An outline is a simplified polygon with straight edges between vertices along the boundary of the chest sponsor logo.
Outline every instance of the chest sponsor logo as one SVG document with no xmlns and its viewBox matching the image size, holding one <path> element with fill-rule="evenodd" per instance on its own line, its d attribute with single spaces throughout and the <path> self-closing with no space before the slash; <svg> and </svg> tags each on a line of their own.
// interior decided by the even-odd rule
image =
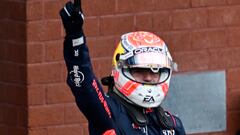
<svg viewBox="0 0 240 135">
<path fill-rule="evenodd" d="M 162 130 L 163 135 L 175 135 L 175 130 Z"/>
<path fill-rule="evenodd" d="M 134 129 L 141 131 L 139 132 L 146 133 L 147 132 L 147 128 L 146 127 L 142 127 L 134 123 L 132 123 L 133 130 Z"/>
</svg>

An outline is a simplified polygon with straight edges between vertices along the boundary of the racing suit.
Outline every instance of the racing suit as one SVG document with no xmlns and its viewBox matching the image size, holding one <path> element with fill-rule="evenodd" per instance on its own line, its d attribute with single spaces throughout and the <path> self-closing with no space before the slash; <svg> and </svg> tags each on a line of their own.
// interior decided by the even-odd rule
<svg viewBox="0 0 240 135">
<path fill-rule="evenodd" d="M 163 111 L 161 107 L 147 109 L 135 106 L 126 102 L 116 94 L 113 92 L 114 84 L 110 85 L 109 94 L 107 95 L 104 94 L 102 87 L 93 72 L 92 66 L 86 41 L 82 28 L 83 22 L 83 16 L 81 12 L 81 7 L 74 6 L 70 0 L 63 9 L 60 10 L 60 13 L 66 33 L 64 41 L 64 57 L 67 68 L 68 73 L 67 78 L 67 82 L 75 98 L 76 103 L 81 112 L 84 114 L 88 121 L 89 127 L 89 134 L 92 135 L 185 135 L 184 129 L 180 119 L 178 117 L 174 116 L 167 112 Z"/>
<path fill-rule="evenodd" d="M 89 54 L 88 48 L 86 44 L 86 39 L 82 31 L 79 35 L 66 35 L 64 43 L 64 56 L 67 67 L 68 73 L 67 79 L 67 83 L 70 87 L 74 96 L 78 107 L 88 120 L 89 124 L 89 131 L 90 135 L 114 135 L 114 131 L 118 135 L 180 135 L 184 135 L 185 133 L 183 126 L 179 118 L 174 115 L 172 119 L 176 125 L 171 129 L 167 129 L 156 123 L 156 114 L 154 109 L 144 109 L 144 114 L 147 118 L 149 122 L 143 125 L 136 124 L 126 108 L 118 98 L 113 98 L 117 96 L 105 95 L 102 88 L 102 87 L 97 79 L 94 75 Z"/>
</svg>

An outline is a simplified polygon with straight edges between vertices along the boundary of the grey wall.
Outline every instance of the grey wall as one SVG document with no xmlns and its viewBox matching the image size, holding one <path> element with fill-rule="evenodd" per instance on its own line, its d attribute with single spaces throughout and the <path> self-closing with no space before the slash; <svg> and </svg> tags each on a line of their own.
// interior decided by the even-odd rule
<svg viewBox="0 0 240 135">
<path fill-rule="evenodd" d="M 181 118 L 184 125 L 187 133 L 213 132 L 214 131 L 222 131 L 226 130 L 226 84 L 225 71 L 216 71 L 212 72 L 185 73 L 173 75 L 170 85 L 170 89 L 168 94 L 163 104 L 164 108 L 170 111 Z"/>
</svg>

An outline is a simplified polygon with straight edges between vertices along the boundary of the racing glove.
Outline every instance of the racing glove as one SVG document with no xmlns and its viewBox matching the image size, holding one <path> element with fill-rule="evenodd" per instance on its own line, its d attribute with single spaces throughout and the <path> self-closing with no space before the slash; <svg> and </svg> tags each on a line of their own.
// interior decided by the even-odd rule
<svg viewBox="0 0 240 135">
<path fill-rule="evenodd" d="M 60 14 L 65 30 L 65 31 L 67 35 L 76 36 L 82 36 L 83 34 L 83 29 L 82 31 L 84 17 L 82 13 L 81 5 L 81 1 L 79 0 L 74 0 L 74 3 L 70 2 L 72 1 L 67 2 L 65 6 L 60 10 Z"/>
</svg>

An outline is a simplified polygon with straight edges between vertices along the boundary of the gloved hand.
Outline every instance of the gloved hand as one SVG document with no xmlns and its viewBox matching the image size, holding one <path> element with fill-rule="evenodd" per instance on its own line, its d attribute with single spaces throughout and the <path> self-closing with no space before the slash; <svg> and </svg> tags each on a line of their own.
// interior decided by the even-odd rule
<svg viewBox="0 0 240 135">
<path fill-rule="evenodd" d="M 65 7 L 60 10 L 60 14 L 65 30 L 66 34 L 69 35 L 82 35 L 82 30 L 84 17 L 82 13 L 81 5 L 81 1 L 79 0 L 74 0 L 74 3 L 73 3 L 70 1 L 66 3 Z"/>
</svg>

